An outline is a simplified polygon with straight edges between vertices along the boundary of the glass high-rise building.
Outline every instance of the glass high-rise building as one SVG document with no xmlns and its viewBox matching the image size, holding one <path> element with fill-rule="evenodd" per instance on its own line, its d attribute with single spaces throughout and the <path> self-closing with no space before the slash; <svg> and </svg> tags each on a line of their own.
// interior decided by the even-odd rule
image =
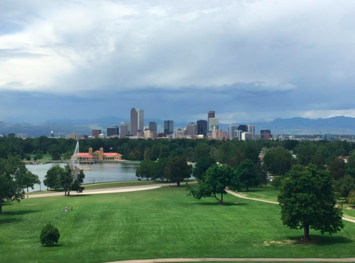
<svg viewBox="0 0 355 263">
<path fill-rule="evenodd" d="M 128 124 L 124 122 L 121 122 L 120 127 L 120 138 L 126 138 L 128 134 Z"/>
<path fill-rule="evenodd" d="M 198 134 L 201 134 L 206 135 L 207 133 L 207 121 L 205 120 L 198 120 L 197 123 L 197 130 Z"/>
<path fill-rule="evenodd" d="M 130 114 L 131 115 L 130 118 L 130 125 L 131 123 L 130 128 L 131 126 L 130 131 L 130 135 L 135 136 L 137 135 L 138 127 L 138 113 L 136 109 L 134 108 L 132 108 Z"/>
<path fill-rule="evenodd" d="M 119 128 L 118 126 L 114 126 L 112 127 L 108 127 L 107 130 L 107 137 L 116 136 L 120 135 L 119 134 Z"/>
<path fill-rule="evenodd" d="M 157 123 L 155 122 L 149 122 L 149 130 L 152 132 L 157 132 Z"/>
<path fill-rule="evenodd" d="M 164 133 L 167 135 L 173 134 L 174 130 L 174 124 L 173 120 L 165 120 L 164 123 Z"/>
</svg>

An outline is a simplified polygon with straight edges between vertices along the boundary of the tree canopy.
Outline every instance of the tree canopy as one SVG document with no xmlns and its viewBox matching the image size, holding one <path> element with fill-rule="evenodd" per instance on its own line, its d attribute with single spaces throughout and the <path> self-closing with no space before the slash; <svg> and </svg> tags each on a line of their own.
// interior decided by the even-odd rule
<svg viewBox="0 0 355 263">
<path fill-rule="evenodd" d="M 309 229 L 319 230 L 322 234 L 326 232 L 331 234 L 339 231 L 344 227 L 342 221 L 342 213 L 341 208 L 336 207 L 336 203 L 332 181 L 328 171 L 319 169 L 313 165 L 308 166 L 294 165 L 290 171 L 287 178 L 284 179 L 278 199 L 281 207 L 281 217 L 283 224 L 293 229 L 304 229 L 304 241 L 310 241 Z"/>
</svg>

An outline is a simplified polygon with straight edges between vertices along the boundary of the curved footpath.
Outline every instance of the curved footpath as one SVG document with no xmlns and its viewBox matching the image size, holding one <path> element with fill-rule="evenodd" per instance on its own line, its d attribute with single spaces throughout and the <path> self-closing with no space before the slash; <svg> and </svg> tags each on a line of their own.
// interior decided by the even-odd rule
<svg viewBox="0 0 355 263">
<path fill-rule="evenodd" d="M 167 185 L 165 184 L 154 184 L 156 185 L 135 186 L 124 187 L 110 188 L 102 189 L 86 190 L 82 193 L 78 193 L 78 194 L 74 191 L 71 191 L 71 195 L 83 195 L 101 194 L 116 193 L 131 192 L 149 190 L 156 189 Z M 26 196 L 26 199 L 31 198 L 53 197 L 63 196 L 64 198 L 64 192 L 55 192 L 57 193 L 40 194 L 30 195 Z"/>
<path fill-rule="evenodd" d="M 277 204 L 277 205 L 280 203 L 271 201 L 260 199 L 254 198 L 250 198 L 234 192 L 230 190 L 227 190 L 227 194 L 228 193 L 235 196 L 239 198 L 251 200 L 256 201 L 267 203 L 273 204 Z M 355 223 L 355 220 L 344 217 L 342 217 L 343 220 L 348 222 Z"/>
</svg>

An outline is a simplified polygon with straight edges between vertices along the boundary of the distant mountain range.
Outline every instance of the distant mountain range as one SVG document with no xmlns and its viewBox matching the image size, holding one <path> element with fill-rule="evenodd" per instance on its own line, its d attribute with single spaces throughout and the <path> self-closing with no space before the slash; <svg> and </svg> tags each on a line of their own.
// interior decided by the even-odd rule
<svg viewBox="0 0 355 263">
<path fill-rule="evenodd" d="M 322 119 L 295 118 L 285 119 L 279 118 L 269 122 L 250 123 L 256 126 L 256 131 L 258 134 L 261 129 L 270 129 L 273 134 L 290 134 L 295 135 L 308 134 L 355 134 L 355 118 L 339 116 L 330 118 Z M 104 133 L 107 127 L 117 125 L 118 127 L 121 121 L 128 121 L 115 117 L 109 117 L 105 118 L 96 119 L 66 120 L 49 120 L 42 124 L 31 124 L 27 123 L 11 124 L 3 122 L 0 122 L 0 134 L 14 133 L 19 134 L 23 133 L 32 136 L 40 136 L 42 135 L 49 136 L 51 131 L 54 131 L 57 136 L 58 133 L 65 134 L 75 132 L 79 134 L 85 134 L 90 135 L 92 129 L 101 129 Z M 158 125 L 158 131 L 162 131 L 164 121 L 156 119 L 146 119 L 145 122 L 148 126 L 149 121 L 155 121 Z M 186 127 L 187 122 L 185 123 L 174 123 L 174 127 Z M 223 130 L 228 130 L 229 124 L 220 124 L 220 128 Z"/>
</svg>

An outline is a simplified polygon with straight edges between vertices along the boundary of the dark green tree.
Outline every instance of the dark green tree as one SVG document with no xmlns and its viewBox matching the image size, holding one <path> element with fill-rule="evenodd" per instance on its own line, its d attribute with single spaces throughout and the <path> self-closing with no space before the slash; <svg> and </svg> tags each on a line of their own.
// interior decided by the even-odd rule
<svg viewBox="0 0 355 263">
<path fill-rule="evenodd" d="M 63 168 L 58 165 L 54 165 L 56 166 L 53 166 L 48 170 L 46 175 L 44 181 L 43 180 L 44 185 L 52 189 L 57 190 L 61 188 L 61 179 L 65 171 Z"/>
<path fill-rule="evenodd" d="M 260 185 L 260 176 L 257 171 L 256 167 L 253 161 L 249 159 L 247 159 L 241 163 L 238 167 L 237 170 L 237 174 L 239 179 L 241 183 L 246 189 L 248 192 L 250 187 L 256 187 Z"/>
<path fill-rule="evenodd" d="M 352 190 L 355 190 L 355 179 L 349 175 L 347 175 L 334 182 L 334 185 L 335 191 L 338 195 L 340 197 L 347 198 L 349 194 Z"/>
<path fill-rule="evenodd" d="M 344 226 L 342 222 L 342 212 L 341 208 L 336 207 L 336 202 L 334 194 L 333 183 L 328 171 L 319 169 L 315 166 L 310 166 L 294 165 L 288 174 L 288 178 L 284 179 L 278 199 L 281 207 L 281 217 L 283 224 L 293 229 L 304 229 L 304 234 L 303 241 L 310 241 L 309 229 L 319 230 L 323 235 L 326 231 L 330 234 L 340 231 Z"/>
<path fill-rule="evenodd" d="M 332 161 L 329 166 L 329 170 L 331 175 L 335 180 L 339 180 L 340 178 L 344 177 L 346 168 L 346 165 L 344 161 L 340 159 L 336 159 Z"/>
<path fill-rule="evenodd" d="M 137 177 L 146 178 L 147 180 L 153 177 L 153 166 L 155 163 L 150 160 L 142 160 L 139 165 L 136 169 L 136 175 Z"/>
<path fill-rule="evenodd" d="M 157 162 L 153 163 L 152 172 L 152 177 L 154 180 L 158 179 L 163 180 L 168 179 L 166 176 L 166 172 L 168 168 L 169 162 L 170 160 L 167 158 L 160 158 Z"/>
<path fill-rule="evenodd" d="M 61 187 L 65 192 L 65 196 L 70 195 L 70 190 L 71 190 L 74 179 L 73 176 L 73 171 L 70 166 L 71 165 L 67 164 L 64 169 L 64 172 L 60 174 Z"/>
<path fill-rule="evenodd" d="M 202 157 L 198 159 L 193 170 L 193 173 L 194 177 L 201 180 L 204 176 L 207 170 L 211 167 L 216 164 L 216 162 L 213 158 L 209 157 Z"/>
<path fill-rule="evenodd" d="M 51 224 L 47 224 L 42 230 L 40 237 L 41 244 L 47 246 L 51 246 L 55 243 L 58 243 L 60 236 L 59 230 Z"/>
<path fill-rule="evenodd" d="M 205 176 L 198 180 L 198 188 L 193 187 L 189 186 L 190 194 L 199 199 L 209 197 L 213 197 L 217 199 L 221 205 L 224 203 L 223 196 L 227 193 L 226 190 L 227 187 L 232 190 L 239 190 L 241 186 L 238 176 L 235 169 L 228 165 L 214 165 L 207 170 Z"/>
<path fill-rule="evenodd" d="M 289 151 L 279 147 L 276 148 L 272 148 L 267 151 L 263 159 L 265 167 L 265 169 L 273 175 L 283 175 L 287 172 L 288 172 L 292 165 L 292 157 Z"/>
<path fill-rule="evenodd" d="M 180 183 L 185 179 L 187 179 L 191 177 L 191 173 L 192 171 L 191 166 L 187 164 L 186 158 L 183 156 L 176 156 L 170 160 L 168 167 L 169 178 L 172 183 L 177 183 L 177 186 L 180 186 Z"/>
</svg>

